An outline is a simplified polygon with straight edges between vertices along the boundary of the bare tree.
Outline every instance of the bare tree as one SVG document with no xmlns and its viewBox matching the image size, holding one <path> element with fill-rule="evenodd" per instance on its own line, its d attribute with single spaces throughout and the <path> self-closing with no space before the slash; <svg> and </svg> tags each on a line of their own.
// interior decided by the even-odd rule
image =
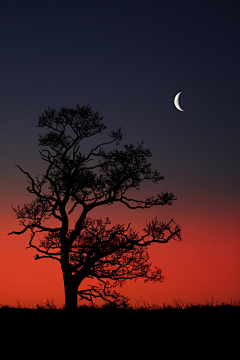
<svg viewBox="0 0 240 360">
<path fill-rule="evenodd" d="M 82 147 L 82 140 L 100 133 L 106 128 L 98 114 L 93 112 L 90 106 L 81 107 L 77 104 L 76 108 L 62 108 L 58 111 L 48 108 L 39 118 L 38 127 L 47 128 L 48 132 L 38 138 L 39 145 L 46 148 L 40 150 L 41 157 L 47 164 L 46 173 L 41 177 L 33 177 L 19 166 L 18 167 L 28 178 L 28 192 L 35 195 L 35 200 L 27 204 L 13 208 L 24 230 L 14 231 L 9 234 L 22 234 L 29 230 L 30 234 L 29 247 L 37 250 L 36 260 L 44 258 L 54 259 L 60 262 L 63 275 L 65 294 L 65 309 L 77 309 L 77 295 L 90 301 L 97 297 L 119 305 L 127 304 L 129 300 L 114 290 L 115 286 L 121 286 L 128 279 L 144 278 L 145 281 L 163 281 L 161 270 L 157 267 L 152 271 L 147 248 L 153 243 L 167 243 L 170 239 L 181 240 L 181 232 L 180 228 L 173 219 L 166 223 L 160 222 L 156 218 L 146 224 L 142 235 L 131 229 L 129 223 L 126 227 L 119 224 L 112 226 L 108 217 L 104 222 L 102 219 L 94 220 L 87 214 L 93 209 L 102 205 L 119 202 L 131 209 L 147 209 L 153 206 L 171 205 L 176 198 L 172 193 L 164 192 L 143 200 L 127 197 L 128 189 L 139 189 L 140 184 L 147 179 L 155 184 L 164 179 L 157 171 L 152 171 L 151 164 L 148 159 L 152 155 L 149 149 L 143 149 L 143 142 L 139 143 L 136 147 L 131 144 L 123 146 L 121 150 L 117 149 L 105 151 L 107 146 L 114 143 L 118 146 L 122 139 L 121 129 L 109 133 L 110 141 L 103 142 L 84 153 Z M 90 285 L 85 289 L 81 289 L 83 279 L 97 279 L 98 285 Z M 76 214 L 75 226 L 70 230 L 70 217 Z M 55 222 L 59 226 L 52 226 Z"/>
</svg>

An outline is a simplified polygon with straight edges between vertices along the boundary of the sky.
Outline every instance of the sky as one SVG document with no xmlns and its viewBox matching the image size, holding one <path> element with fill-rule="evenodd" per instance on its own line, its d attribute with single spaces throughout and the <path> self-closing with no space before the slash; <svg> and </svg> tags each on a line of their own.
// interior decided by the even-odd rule
<svg viewBox="0 0 240 360">
<path fill-rule="evenodd" d="M 106 140 L 108 132 L 122 128 L 123 143 L 139 143 L 142 139 L 152 152 L 152 167 L 166 177 L 159 185 L 144 184 L 141 191 L 142 198 L 164 191 L 171 191 L 178 197 L 172 206 L 134 211 L 118 205 L 96 210 L 92 217 L 110 216 L 112 223 L 131 223 L 133 228 L 140 231 L 153 217 L 166 221 L 172 218 L 181 226 L 183 242 L 154 245 L 148 249 L 152 263 L 162 269 L 165 279 L 163 283 L 128 282 L 120 291 L 130 297 L 134 305 L 141 300 L 153 304 L 173 304 L 175 299 L 185 303 L 226 302 L 240 302 L 240 141 L 240 67 L 240 3 L 232 0 L 114 0 L 90 1 L 72 0 L 9 0 L 0 2 L 0 227 L 0 303 L 16 306 L 18 300 L 21 304 L 32 305 L 51 299 L 59 306 L 64 304 L 64 292 L 60 265 L 48 259 L 35 261 L 33 249 L 27 249 L 29 235 L 6 235 L 20 228 L 11 206 L 29 202 L 33 199 L 26 190 L 27 184 L 26 178 L 15 165 L 19 165 L 33 175 L 41 174 L 44 170 L 37 143 L 39 131 L 37 127 L 38 116 L 48 107 L 55 108 L 89 105 L 102 116 L 107 129 L 102 136 Z M 184 111 L 177 110 L 173 102 L 174 96 L 181 91 L 180 104 Z"/>
</svg>

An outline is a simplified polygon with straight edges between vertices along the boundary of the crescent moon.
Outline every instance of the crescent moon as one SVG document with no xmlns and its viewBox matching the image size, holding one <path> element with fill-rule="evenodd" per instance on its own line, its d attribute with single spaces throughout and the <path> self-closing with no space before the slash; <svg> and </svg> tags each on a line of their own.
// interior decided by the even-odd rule
<svg viewBox="0 0 240 360">
<path fill-rule="evenodd" d="M 179 97 L 181 93 L 180 91 L 175 97 L 174 100 L 174 104 L 176 108 L 180 111 L 184 111 L 180 106 L 179 101 Z"/>
</svg>

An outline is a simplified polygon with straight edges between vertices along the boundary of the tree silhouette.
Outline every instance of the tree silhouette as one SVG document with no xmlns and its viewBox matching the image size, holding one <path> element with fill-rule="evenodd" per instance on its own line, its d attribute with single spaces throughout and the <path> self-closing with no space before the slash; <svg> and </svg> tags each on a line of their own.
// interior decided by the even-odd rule
<svg viewBox="0 0 240 360">
<path fill-rule="evenodd" d="M 129 279 L 142 278 L 146 281 L 157 281 L 162 282 L 163 278 L 161 270 L 157 267 L 152 270 L 147 249 L 152 243 L 167 243 L 170 239 L 181 240 L 181 232 L 180 228 L 173 219 L 168 222 L 160 222 L 156 218 L 145 225 L 142 236 L 130 228 L 130 223 L 126 226 L 119 224 L 112 226 L 110 220 L 93 219 L 89 216 L 89 212 L 99 206 L 119 202 L 131 209 L 147 209 L 153 206 L 171 205 L 176 198 L 172 193 L 164 192 L 143 200 L 133 198 L 127 196 L 128 189 L 139 189 L 141 183 L 146 180 L 156 183 L 165 178 L 156 171 L 152 171 L 151 164 L 148 159 L 152 155 L 149 149 L 143 149 L 143 142 L 139 143 L 136 147 L 131 144 L 123 145 L 122 149 L 106 150 L 107 146 L 115 143 L 118 147 L 122 139 L 121 129 L 109 133 L 110 140 L 93 147 L 85 154 L 82 149 L 82 142 L 86 139 L 100 133 L 106 128 L 98 114 L 93 112 L 90 106 L 81 107 L 77 104 L 76 108 L 62 108 L 58 111 L 49 108 L 40 116 L 37 127 L 49 129 L 45 135 L 39 135 L 38 142 L 41 147 L 45 147 L 40 150 L 41 157 L 47 164 L 46 173 L 41 177 L 33 177 L 19 166 L 15 165 L 28 177 L 28 192 L 35 195 L 35 201 L 13 208 L 24 230 L 14 231 L 8 234 L 22 234 L 29 230 L 30 234 L 29 247 L 37 250 L 36 260 L 44 258 L 54 259 L 60 262 L 63 275 L 65 294 L 65 310 L 77 309 L 77 295 L 82 299 L 91 301 L 95 298 L 99 297 L 106 301 L 119 305 L 127 304 L 129 300 L 114 290 L 117 286 L 121 286 Z M 87 289 L 82 289 L 81 285 L 84 279 L 96 279 L 98 285 L 88 285 Z M 70 218 L 75 213 L 76 224 L 70 230 Z"/>
</svg>

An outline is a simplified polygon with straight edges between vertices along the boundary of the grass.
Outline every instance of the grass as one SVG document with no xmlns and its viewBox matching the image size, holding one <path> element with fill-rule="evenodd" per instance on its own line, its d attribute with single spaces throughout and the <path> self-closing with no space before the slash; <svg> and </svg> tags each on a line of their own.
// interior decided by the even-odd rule
<svg viewBox="0 0 240 360">
<path fill-rule="evenodd" d="M 227 310 L 232 311 L 229 309 L 240 312 L 240 301 L 238 302 L 234 301 L 232 304 L 227 303 L 213 304 L 213 298 L 210 304 L 206 299 L 206 303 L 204 304 L 185 303 L 178 299 L 173 299 L 174 305 L 164 304 L 160 307 L 158 304 L 154 304 L 150 305 L 144 301 L 141 300 L 136 302 L 135 306 L 130 305 L 123 308 L 120 308 L 113 305 L 107 303 L 101 306 L 87 305 L 80 305 L 77 310 L 77 311 L 81 312 L 85 311 L 92 312 L 108 311 L 133 312 L 144 312 L 153 313 L 160 312 L 162 313 L 171 311 L 172 312 L 182 311 L 186 312 L 191 311 L 209 310 L 213 311 L 220 310 Z M 26 306 L 25 304 L 21 305 L 21 304 L 17 299 L 17 307 L 6 305 L 0 304 L 0 310 L 22 309 L 49 310 L 54 310 L 63 311 L 65 306 L 57 307 L 54 302 L 54 299 L 48 300 L 44 303 L 36 304 L 36 306 Z"/>
<path fill-rule="evenodd" d="M 62 335 L 71 349 L 73 342 L 73 338 L 77 338 L 76 343 L 85 344 L 85 340 L 97 341 L 103 344 L 114 342 L 125 344 L 126 340 L 131 345 L 134 352 L 143 345 L 169 344 L 168 348 L 176 348 L 180 349 L 183 344 L 186 348 L 188 343 L 194 342 L 202 345 L 207 344 L 208 353 L 211 345 L 218 343 L 214 348 L 214 357 L 217 345 L 230 342 L 232 348 L 238 344 L 240 312 L 240 302 L 215 304 L 208 302 L 201 304 L 185 303 L 179 300 L 174 300 L 174 305 L 165 304 L 161 306 L 156 304 L 150 305 L 142 301 L 136 302 L 135 306 L 129 306 L 125 308 L 118 308 L 108 305 L 104 305 L 100 307 L 83 305 L 78 307 L 77 311 L 73 313 L 64 311 L 64 307 L 56 307 L 53 299 L 33 306 L 21 305 L 19 301 L 17 307 L 0 304 L 0 321 L 4 336 L 14 339 L 20 343 L 30 339 L 40 339 L 40 343 L 45 339 L 58 343 Z M 224 342 L 219 341 L 220 337 L 224 337 Z"/>
</svg>

